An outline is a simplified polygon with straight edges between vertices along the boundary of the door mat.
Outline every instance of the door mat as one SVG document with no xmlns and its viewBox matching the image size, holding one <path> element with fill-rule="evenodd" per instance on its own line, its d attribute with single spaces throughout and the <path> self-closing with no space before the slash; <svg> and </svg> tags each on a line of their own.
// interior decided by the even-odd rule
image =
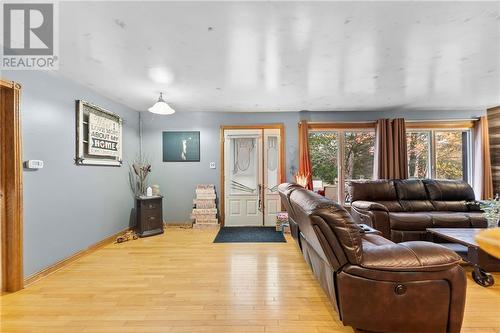
<svg viewBox="0 0 500 333">
<path fill-rule="evenodd" d="M 250 243 L 273 242 L 287 242 L 282 232 L 276 231 L 276 227 L 222 227 L 219 231 L 215 239 L 214 238 L 214 243 Z"/>
</svg>

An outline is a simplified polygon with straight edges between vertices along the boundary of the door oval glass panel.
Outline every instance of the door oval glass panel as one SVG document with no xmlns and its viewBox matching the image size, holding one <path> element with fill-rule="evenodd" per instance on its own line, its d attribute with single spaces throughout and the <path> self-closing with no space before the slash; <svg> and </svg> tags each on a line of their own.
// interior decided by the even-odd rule
<svg viewBox="0 0 500 333">
<path fill-rule="evenodd" d="M 230 139 L 231 168 L 230 177 L 230 186 L 232 194 L 256 194 L 258 188 L 257 177 L 258 173 L 257 154 L 257 138 L 251 137 L 234 137 Z"/>
</svg>

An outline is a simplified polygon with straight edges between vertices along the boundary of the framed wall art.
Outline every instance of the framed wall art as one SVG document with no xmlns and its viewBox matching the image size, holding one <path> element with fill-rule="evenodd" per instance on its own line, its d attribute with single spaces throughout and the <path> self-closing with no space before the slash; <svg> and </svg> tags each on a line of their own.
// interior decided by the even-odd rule
<svg viewBox="0 0 500 333">
<path fill-rule="evenodd" d="M 200 162 L 200 131 L 165 131 L 163 134 L 163 162 Z"/>
<path fill-rule="evenodd" d="M 76 154 L 75 163 L 78 165 L 97 165 L 118 166 L 122 166 L 122 118 L 119 116 L 101 107 L 82 100 L 76 100 Z"/>
</svg>

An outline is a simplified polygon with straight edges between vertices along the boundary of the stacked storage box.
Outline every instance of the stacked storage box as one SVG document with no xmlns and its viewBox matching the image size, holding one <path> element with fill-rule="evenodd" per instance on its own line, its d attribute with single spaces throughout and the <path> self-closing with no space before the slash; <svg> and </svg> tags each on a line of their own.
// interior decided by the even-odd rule
<svg viewBox="0 0 500 333">
<path fill-rule="evenodd" d="M 199 184 L 196 189 L 196 199 L 193 200 L 193 206 L 192 217 L 195 221 L 193 227 L 203 227 L 218 226 L 215 186 L 212 184 Z"/>
</svg>

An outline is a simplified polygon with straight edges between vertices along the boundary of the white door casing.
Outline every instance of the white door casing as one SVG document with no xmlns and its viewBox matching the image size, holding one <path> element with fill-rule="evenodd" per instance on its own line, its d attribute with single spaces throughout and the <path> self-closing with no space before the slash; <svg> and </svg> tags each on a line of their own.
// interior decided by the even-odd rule
<svg viewBox="0 0 500 333">
<path fill-rule="evenodd" d="M 276 222 L 276 213 L 282 209 L 277 188 L 280 182 L 281 158 L 281 144 L 280 129 L 259 129 L 224 129 L 224 204 L 225 226 L 274 226 Z"/>
</svg>

